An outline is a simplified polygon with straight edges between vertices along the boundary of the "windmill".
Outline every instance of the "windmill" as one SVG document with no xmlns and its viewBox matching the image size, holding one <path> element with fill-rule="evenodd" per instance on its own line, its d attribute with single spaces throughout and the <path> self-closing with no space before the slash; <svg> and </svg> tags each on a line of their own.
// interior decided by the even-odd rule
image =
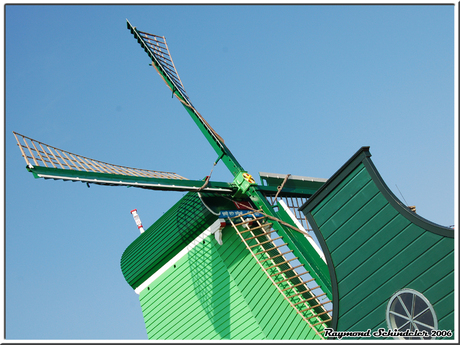
<svg viewBox="0 0 460 345">
<path fill-rule="evenodd" d="M 17 133 L 13 133 L 29 170 L 36 178 L 77 181 L 89 184 L 132 187 L 155 190 L 189 192 L 127 247 L 121 258 L 121 269 L 128 284 L 138 293 L 149 339 L 325 339 L 329 328 L 337 329 L 340 324 L 337 318 L 339 302 L 338 283 L 332 254 L 320 248 L 307 230 L 308 224 L 299 209 L 303 209 L 324 249 L 330 247 L 319 231 L 318 221 L 315 217 L 316 194 L 326 199 L 336 175 L 328 181 L 318 178 L 260 173 L 262 184 L 258 184 L 236 159 L 223 140 L 196 109 L 187 94 L 173 62 L 165 38 L 138 30 L 127 21 L 127 27 L 152 61 L 152 65 L 177 99 L 184 107 L 217 155 L 214 165 L 221 161 L 234 177 L 232 182 L 215 182 L 208 176 L 202 180 L 189 180 L 175 173 L 140 169 L 106 163 L 62 150 Z M 369 157 L 360 151 L 359 157 Z"/>
</svg>

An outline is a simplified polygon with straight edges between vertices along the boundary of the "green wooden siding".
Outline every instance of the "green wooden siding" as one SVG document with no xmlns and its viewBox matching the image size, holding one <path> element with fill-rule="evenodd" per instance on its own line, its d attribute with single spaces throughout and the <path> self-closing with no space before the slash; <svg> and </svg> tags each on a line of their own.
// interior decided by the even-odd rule
<svg viewBox="0 0 460 345">
<path fill-rule="evenodd" d="M 225 228 L 223 235 L 223 246 L 218 245 L 213 236 L 208 237 L 146 288 L 139 294 L 149 339 L 165 340 L 178 339 L 220 340 L 227 339 L 237 340 L 296 339 L 318 339 L 317 335 L 283 298 L 258 265 L 232 228 Z"/>
<path fill-rule="evenodd" d="M 126 280 L 133 288 L 136 288 L 191 242 L 195 238 L 214 222 L 218 218 L 205 207 L 196 193 L 188 193 L 133 242 L 128 247 L 123 254 L 121 260 L 121 269 Z"/>
<path fill-rule="evenodd" d="M 333 282 L 334 299 L 334 319 L 332 324 L 336 331 L 375 331 L 379 328 L 387 329 L 386 318 L 386 306 L 392 294 L 404 288 L 411 288 L 423 294 L 434 307 L 438 320 L 438 329 L 443 330 L 454 330 L 453 314 L 454 310 L 453 298 L 454 282 L 454 252 L 453 231 L 433 224 L 414 214 L 402 205 L 387 188 L 370 160 L 369 150 L 363 149 L 341 168 L 302 208 L 324 248 Z"/>
<path fill-rule="evenodd" d="M 140 297 L 148 338 L 157 340 L 192 339 L 212 340 L 229 339 L 264 339 L 264 335 L 254 321 L 251 313 L 237 286 L 229 274 L 209 236 L 201 243 L 169 269 L 158 279 L 141 292 Z"/>
<path fill-rule="evenodd" d="M 266 335 L 266 339 L 320 339 L 303 319 L 294 310 L 272 284 L 260 267 L 252 257 L 233 229 L 228 229 L 224 234 L 224 245 L 218 248 L 220 254 L 227 267 L 230 274 L 238 285 L 240 290 L 244 296 L 255 318 Z"/>
</svg>

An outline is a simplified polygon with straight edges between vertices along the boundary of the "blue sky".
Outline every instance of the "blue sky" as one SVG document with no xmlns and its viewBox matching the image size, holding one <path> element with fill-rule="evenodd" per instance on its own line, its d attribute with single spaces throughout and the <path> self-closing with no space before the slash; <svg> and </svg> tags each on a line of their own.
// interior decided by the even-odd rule
<svg viewBox="0 0 460 345">
<path fill-rule="evenodd" d="M 53 6 L 5 6 L 5 36 L 5 159 L 6 339 L 147 339 L 138 297 L 123 278 L 119 264 L 124 249 L 139 235 L 130 211 L 136 207 L 144 226 L 148 227 L 181 197 L 182 193 L 149 191 L 134 188 L 93 186 L 77 183 L 36 179 L 27 172 L 12 130 L 62 149 L 110 163 L 141 168 L 174 172 L 191 179 L 201 179 L 208 175 L 217 157 L 187 114 L 149 64 L 148 57 L 126 28 L 126 19 L 142 31 L 165 36 L 184 86 L 195 107 L 221 136 L 245 169 L 256 177 L 259 171 L 328 178 L 362 146 L 370 146 L 372 160 L 389 187 L 405 203 L 416 206 L 419 215 L 444 226 L 454 225 L 454 6 Z M 222 162 L 214 169 L 212 181 L 232 181 Z"/>
</svg>

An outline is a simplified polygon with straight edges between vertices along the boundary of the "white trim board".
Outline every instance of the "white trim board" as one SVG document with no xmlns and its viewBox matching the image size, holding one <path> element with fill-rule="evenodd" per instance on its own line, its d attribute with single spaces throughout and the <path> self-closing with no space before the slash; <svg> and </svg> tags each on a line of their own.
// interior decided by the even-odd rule
<svg viewBox="0 0 460 345">
<path fill-rule="evenodd" d="M 167 270 L 183 257 L 189 252 L 203 240 L 212 234 L 220 228 L 220 224 L 221 220 L 218 219 L 202 233 L 183 249 L 164 265 L 134 290 L 138 295 L 149 285 L 163 274 Z"/>
</svg>

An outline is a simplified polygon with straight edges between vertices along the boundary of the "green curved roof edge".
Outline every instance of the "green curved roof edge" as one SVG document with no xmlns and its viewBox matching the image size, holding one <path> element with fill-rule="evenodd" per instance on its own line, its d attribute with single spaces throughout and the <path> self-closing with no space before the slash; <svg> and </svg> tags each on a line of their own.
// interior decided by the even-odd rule
<svg viewBox="0 0 460 345">
<path fill-rule="evenodd" d="M 142 234 L 128 246 L 122 255 L 120 263 L 123 275 L 130 286 L 135 289 L 190 243 L 194 239 L 213 223 L 217 218 L 216 214 L 211 213 L 201 200 L 197 193 L 190 192 L 185 195 L 172 207 Z"/>
<path fill-rule="evenodd" d="M 448 237 L 454 237 L 454 233 L 453 229 L 432 222 L 424 218 L 412 211 L 401 202 L 388 187 L 381 176 L 370 158 L 371 155 L 369 146 L 363 146 L 324 184 L 316 192 L 307 202 L 298 209 L 306 214 L 319 204 L 330 191 L 334 188 L 353 170 L 362 162 L 366 167 L 374 182 L 382 193 L 390 203 L 394 207 L 411 222 L 429 231 Z"/>
</svg>

